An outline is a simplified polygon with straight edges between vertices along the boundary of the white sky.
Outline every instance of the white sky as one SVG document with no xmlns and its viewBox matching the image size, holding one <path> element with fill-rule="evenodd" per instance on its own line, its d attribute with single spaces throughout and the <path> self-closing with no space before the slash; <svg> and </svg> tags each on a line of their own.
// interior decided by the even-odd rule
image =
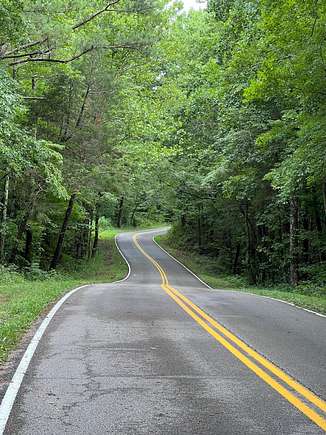
<svg viewBox="0 0 326 435">
<path fill-rule="evenodd" d="M 193 9 L 198 10 L 203 8 L 207 5 L 205 5 L 206 2 L 202 0 L 200 0 L 200 2 L 199 4 L 197 0 L 183 0 L 185 10 Z"/>
</svg>

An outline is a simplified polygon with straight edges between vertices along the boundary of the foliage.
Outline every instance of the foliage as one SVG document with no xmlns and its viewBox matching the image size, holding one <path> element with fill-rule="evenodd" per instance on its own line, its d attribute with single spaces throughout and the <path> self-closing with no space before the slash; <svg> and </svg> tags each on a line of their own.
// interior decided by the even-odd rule
<svg viewBox="0 0 326 435">
<path fill-rule="evenodd" d="M 298 285 L 299 281 L 313 280 L 313 288 L 323 285 L 316 270 L 325 268 L 326 192 L 325 101 L 323 97 L 325 81 L 325 6 L 319 2 L 288 1 L 272 2 L 210 0 L 207 13 L 199 12 L 176 18 L 167 36 L 160 44 L 159 55 L 165 68 L 159 84 L 167 96 L 177 89 L 178 101 L 169 100 L 170 112 L 174 110 L 172 119 L 178 126 L 177 131 L 170 134 L 169 142 L 178 150 L 174 159 L 175 191 L 173 237 L 180 247 L 191 248 L 213 260 L 220 273 L 234 274 L 247 276 L 249 282 L 267 284 L 285 282 Z"/>
<path fill-rule="evenodd" d="M 119 0 L 108 8 L 102 0 L 14 2 L 7 0 L 0 7 L 0 180 L 1 193 L 0 262 L 13 265 L 27 273 L 39 275 L 60 263 L 71 264 L 96 255 L 100 221 L 121 227 L 171 221 L 176 243 L 207 256 L 221 274 L 233 274 L 254 284 L 282 284 L 323 286 L 326 250 L 325 43 L 326 5 L 321 1 L 209 0 L 207 11 L 182 13 L 179 2 Z"/>
<path fill-rule="evenodd" d="M 60 260 L 65 263 L 94 256 L 97 250 L 99 218 L 104 217 L 114 224 L 119 216 L 119 225 L 164 220 L 163 200 L 157 194 L 164 182 L 170 153 L 164 149 L 157 138 L 150 138 L 146 147 L 142 146 L 144 126 L 147 121 L 135 117 L 144 100 L 135 100 L 133 108 L 130 103 L 138 91 L 131 81 L 135 71 L 144 78 L 141 65 L 151 63 L 151 49 L 161 36 L 161 30 L 167 26 L 172 12 L 164 6 L 168 3 L 163 0 L 137 2 L 126 0 L 120 0 L 108 8 L 99 0 L 88 2 L 78 0 L 68 3 L 61 0 L 14 2 L 8 1 L 1 3 L 0 64 L 0 200 L 1 205 L 0 260 L 3 264 L 14 264 L 30 278 L 41 279 L 49 277 L 48 269 L 57 267 Z M 161 130 L 154 115 L 152 131 L 154 136 Z M 156 180 L 151 189 L 147 188 L 149 178 Z M 120 197 L 125 199 L 119 213 Z M 151 77 L 143 86 L 151 87 Z M 131 134 L 126 135 L 127 124 Z"/>
</svg>

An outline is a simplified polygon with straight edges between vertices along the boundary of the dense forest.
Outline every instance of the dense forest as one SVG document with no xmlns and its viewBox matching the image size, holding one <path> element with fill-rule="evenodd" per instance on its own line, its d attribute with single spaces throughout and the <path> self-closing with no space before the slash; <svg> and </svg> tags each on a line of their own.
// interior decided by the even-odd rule
<svg viewBox="0 0 326 435">
<path fill-rule="evenodd" d="M 5 0 L 0 3 L 0 202 L 1 209 L 0 262 L 6 267 L 27 270 L 32 267 L 47 270 L 54 269 L 67 258 L 79 260 L 97 255 L 99 226 L 135 226 L 153 222 L 171 222 L 173 242 L 213 258 L 220 272 L 246 276 L 251 284 L 288 282 L 294 286 L 305 281 L 322 288 L 326 279 L 326 3 L 316 0 L 209 0 L 206 10 L 183 12 L 182 3 L 165 0 L 42 0 Z"/>
</svg>

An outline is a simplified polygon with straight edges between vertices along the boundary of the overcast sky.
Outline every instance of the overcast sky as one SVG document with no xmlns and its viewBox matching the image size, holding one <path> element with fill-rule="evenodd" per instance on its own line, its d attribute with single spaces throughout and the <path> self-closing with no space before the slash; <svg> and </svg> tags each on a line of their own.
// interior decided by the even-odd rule
<svg viewBox="0 0 326 435">
<path fill-rule="evenodd" d="M 201 0 L 201 4 L 198 3 L 197 0 L 183 0 L 184 6 L 186 10 L 192 9 L 196 9 L 196 10 L 200 9 L 204 7 L 204 4 L 202 3 L 207 3 L 202 1 Z"/>
</svg>

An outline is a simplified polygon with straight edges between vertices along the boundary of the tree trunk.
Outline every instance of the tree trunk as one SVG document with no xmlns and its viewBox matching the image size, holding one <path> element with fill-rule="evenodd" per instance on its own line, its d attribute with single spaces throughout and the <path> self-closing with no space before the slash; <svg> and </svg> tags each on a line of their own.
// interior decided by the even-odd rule
<svg viewBox="0 0 326 435">
<path fill-rule="evenodd" d="M 117 217 L 117 227 L 120 228 L 121 228 L 122 222 L 122 216 L 124 201 L 124 196 L 121 196 L 119 203 Z"/>
<path fill-rule="evenodd" d="M 197 226 L 197 237 L 199 253 L 201 251 L 202 247 L 202 214 L 201 205 L 198 205 L 198 209 Z"/>
<path fill-rule="evenodd" d="M 315 226 L 317 230 L 318 233 L 322 233 L 323 231 L 323 227 L 322 223 L 320 205 L 317 199 L 316 195 L 314 195 L 313 200 L 313 208 L 314 212 Z M 325 215 L 326 213 L 326 208 L 325 209 Z M 325 207 L 326 207 L 326 203 L 325 202 Z"/>
<path fill-rule="evenodd" d="M 23 235 L 26 231 L 26 226 L 31 213 L 30 213 L 29 209 L 24 215 L 18 227 L 17 234 L 14 242 L 9 261 L 10 263 L 14 263 L 15 262 L 18 251 L 18 247 L 19 241 L 23 236 Z"/>
<path fill-rule="evenodd" d="M 57 243 L 55 251 L 50 264 L 50 269 L 55 269 L 57 266 L 60 259 L 61 254 L 64 240 L 69 220 L 72 213 L 74 203 L 76 198 L 76 194 L 75 193 L 71 195 L 65 214 L 61 229 L 59 234 Z"/>
<path fill-rule="evenodd" d="M 326 182 L 324 182 L 323 185 L 323 198 L 324 212 L 326 216 Z"/>
<path fill-rule="evenodd" d="M 88 225 L 87 244 L 87 257 L 88 259 L 91 258 L 92 254 L 92 235 L 93 225 L 94 211 L 93 209 L 90 211 Z"/>
<path fill-rule="evenodd" d="M 307 264 L 311 261 L 310 257 L 310 253 L 311 249 L 310 248 L 310 244 L 309 231 L 311 231 L 311 223 L 307 216 L 305 216 L 302 221 L 304 232 L 304 237 L 302 243 L 302 261 Z"/>
<path fill-rule="evenodd" d="M 77 128 L 81 126 L 81 124 L 83 116 L 85 109 L 86 103 L 89 93 L 90 89 L 90 85 L 88 84 L 85 92 L 82 105 L 79 113 L 78 118 L 76 122 L 75 128 Z"/>
<path fill-rule="evenodd" d="M 92 250 L 92 257 L 95 257 L 97 252 L 99 236 L 99 214 L 98 209 L 96 206 L 95 219 L 95 229 L 94 240 Z"/>
<path fill-rule="evenodd" d="M 130 220 L 130 224 L 135 227 L 136 225 L 135 218 L 135 214 L 137 211 L 137 210 L 139 203 L 136 202 L 136 204 L 133 209 L 131 215 Z"/>
<path fill-rule="evenodd" d="M 249 283 L 252 284 L 257 284 L 257 265 L 256 250 L 257 238 L 255 229 L 255 225 L 252 221 L 249 215 L 249 208 L 248 204 L 244 204 L 246 205 L 241 209 L 245 219 L 246 230 L 247 236 L 247 263 Z"/>
<path fill-rule="evenodd" d="M 238 266 L 240 254 L 240 243 L 238 243 L 236 247 L 236 250 L 234 259 L 233 266 L 232 270 L 233 274 L 237 274 L 238 272 Z"/>
<path fill-rule="evenodd" d="M 79 229 L 77 228 L 76 234 L 75 237 L 75 255 L 77 259 L 78 259 L 82 258 L 82 254 L 81 239 L 81 234 Z"/>
<path fill-rule="evenodd" d="M 14 264 L 18 251 L 19 240 L 23 237 L 23 236 L 26 231 L 26 227 L 29 219 L 32 215 L 34 210 L 35 204 L 37 197 L 37 192 L 33 192 L 30 197 L 30 201 L 26 206 L 26 210 L 20 223 L 18 227 L 17 234 L 15 239 L 14 242 L 9 261 Z"/>
<path fill-rule="evenodd" d="M 85 220 L 83 223 L 81 233 L 81 258 L 85 258 L 86 257 L 88 253 L 89 243 L 89 220 Z"/>
<path fill-rule="evenodd" d="M 9 197 L 9 174 L 7 174 L 5 178 L 4 195 L 2 214 L 2 218 L 0 236 L 0 260 L 1 264 L 4 260 L 5 252 L 6 233 L 7 219 L 8 201 Z"/>
<path fill-rule="evenodd" d="M 297 285 L 299 280 L 298 265 L 298 241 L 299 219 L 299 212 L 298 199 L 293 197 L 290 201 L 290 232 L 289 236 L 290 238 L 289 242 L 290 268 L 290 281 L 293 286 Z"/>
<path fill-rule="evenodd" d="M 33 239 L 33 235 L 32 230 L 28 225 L 26 228 L 25 235 L 26 233 L 25 248 L 24 257 L 29 264 L 33 263 L 32 262 L 32 253 Z"/>
<path fill-rule="evenodd" d="M 65 142 L 69 139 L 70 135 L 69 136 L 68 132 L 70 125 L 71 111 L 72 101 L 72 94 L 73 88 L 71 82 L 69 87 L 68 106 L 68 111 L 66 115 L 65 114 L 63 119 L 63 123 L 62 134 L 61 132 L 60 137 L 59 141 L 61 142 Z"/>
</svg>

